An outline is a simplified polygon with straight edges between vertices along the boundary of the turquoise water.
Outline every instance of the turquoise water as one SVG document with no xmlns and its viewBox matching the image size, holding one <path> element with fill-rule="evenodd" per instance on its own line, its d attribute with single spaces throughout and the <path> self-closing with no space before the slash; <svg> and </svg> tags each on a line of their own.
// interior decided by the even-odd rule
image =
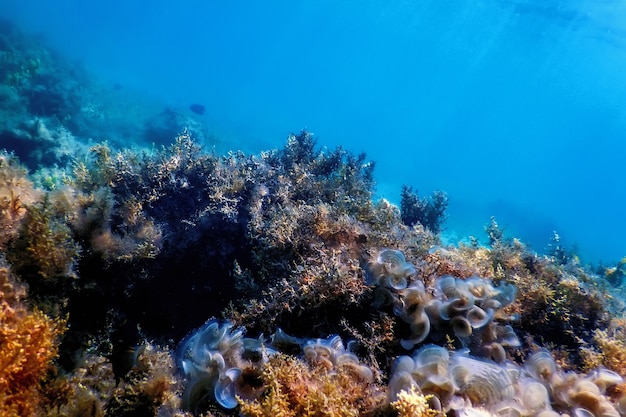
<svg viewBox="0 0 626 417">
<path fill-rule="evenodd" d="M 446 231 L 456 240 L 472 234 L 483 237 L 482 227 L 493 214 L 509 235 L 516 235 L 541 252 L 547 245 L 553 230 L 557 230 L 567 246 L 576 244 L 582 259 L 611 261 L 626 255 L 626 223 L 624 219 L 626 130 L 626 4 L 613 0 L 576 1 L 434 0 L 416 1 L 178 1 L 112 1 L 104 2 L 4 0 L 0 13 L 16 22 L 26 32 L 41 33 L 50 45 L 72 60 L 78 61 L 103 84 L 117 85 L 183 110 L 192 103 L 202 103 L 207 109 L 203 117 L 211 130 L 234 146 L 250 153 L 282 145 L 288 133 L 305 128 L 313 132 L 321 145 L 365 152 L 376 162 L 377 193 L 397 203 L 401 184 L 409 184 L 425 195 L 440 188 L 451 197 Z"/>
</svg>

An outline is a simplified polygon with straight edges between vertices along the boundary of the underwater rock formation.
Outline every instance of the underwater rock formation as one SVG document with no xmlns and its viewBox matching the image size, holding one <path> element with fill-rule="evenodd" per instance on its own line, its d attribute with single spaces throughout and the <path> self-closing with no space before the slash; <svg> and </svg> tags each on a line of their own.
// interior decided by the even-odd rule
<svg viewBox="0 0 626 417">
<path fill-rule="evenodd" d="M 603 302 L 589 272 L 569 263 L 565 265 L 528 251 L 520 242 L 495 239 L 491 248 L 475 246 L 443 247 L 437 237 L 418 224 L 410 228 L 401 223 L 399 210 L 386 202 L 371 203 L 371 165 L 340 150 L 329 154 L 316 151 L 310 133 L 291 136 L 284 150 L 249 157 L 239 153 L 221 157 L 205 153 L 185 132 L 172 145 L 151 156 L 112 150 L 106 143 L 92 147 L 90 159 L 76 165 L 64 188 L 52 191 L 36 189 L 19 162 L 7 153 L 2 171 L 7 179 L 5 257 L 20 278 L 29 283 L 31 300 L 53 316 L 69 315 L 70 326 L 60 347 L 60 364 L 70 372 L 79 372 L 86 346 L 97 346 L 103 357 L 115 358 L 111 341 L 127 321 L 136 325 L 144 339 L 177 340 L 207 317 L 219 314 L 230 321 L 210 321 L 182 341 L 174 360 L 187 381 L 179 402 L 194 412 L 236 413 L 240 406 L 249 415 L 263 415 L 274 403 L 262 396 L 290 384 L 285 375 L 295 369 L 306 370 L 311 385 L 337 384 L 345 389 L 353 387 L 372 401 L 367 407 L 351 410 L 388 410 L 392 403 L 418 389 L 428 400 L 429 411 L 449 409 L 470 412 L 456 403 L 462 397 L 473 406 L 493 403 L 504 408 L 495 414 L 520 409 L 545 412 L 545 391 L 585 388 L 577 382 L 546 383 L 523 366 L 524 378 L 511 380 L 511 384 L 530 398 L 523 405 L 506 403 L 511 397 L 501 388 L 499 401 L 484 399 L 488 392 L 499 389 L 485 383 L 502 377 L 497 371 L 511 361 L 521 362 L 534 343 L 565 340 L 558 357 L 564 363 L 572 347 L 585 346 L 582 357 L 568 363 L 582 375 L 582 364 L 611 364 L 605 355 L 613 349 L 600 332 L 611 305 Z M 451 353 L 434 368 L 447 370 L 437 381 L 398 365 L 392 373 L 390 363 L 411 350 L 432 344 L 469 350 L 467 354 Z M 161 406 L 134 391 L 100 398 L 94 392 L 114 392 L 113 387 L 70 391 L 103 412 L 140 407 L 156 410 Z M 612 410 L 601 392 L 593 394 L 598 406 L 583 405 L 583 393 L 560 400 L 559 412 Z M 120 385 L 136 387 L 134 364 L 129 363 L 131 377 L 117 375 Z M 253 334 L 264 332 L 272 337 L 243 338 L 242 324 Z M 484 378 L 468 381 L 467 368 Z M 271 374 L 274 365 L 286 373 Z M 65 407 L 81 408 L 80 404 L 66 403 Z M 280 354 L 292 359 L 272 360 Z M 380 383 L 389 378 L 389 388 Z"/>
</svg>

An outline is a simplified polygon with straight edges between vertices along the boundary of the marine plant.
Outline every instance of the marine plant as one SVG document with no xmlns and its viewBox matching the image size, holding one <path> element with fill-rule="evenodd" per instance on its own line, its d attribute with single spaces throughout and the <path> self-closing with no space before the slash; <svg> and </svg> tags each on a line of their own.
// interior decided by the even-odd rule
<svg viewBox="0 0 626 417">
<path fill-rule="evenodd" d="M 564 265 L 554 258 L 531 251 L 520 240 L 506 237 L 493 217 L 486 230 L 491 243 L 489 247 L 463 245 L 453 250 L 438 247 L 426 257 L 428 264 L 424 273 L 434 277 L 442 273 L 449 273 L 456 276 L 467 277 L 480 271 L 482 276 L 492 279 L 495 284 L 502 282 L 514 285 L 518 289 L 516 301 L 503 311 L 511 318 L 520 340 L 531 340 L 541 345 L 549 344 L 561 350 L 565 356 L 564 360 L 574 367 L 582 366 L 581 349 L 591 342 L 593 330 L 607 326 L 610 312 L 619 310 L 612 297 L 608 296 L 606 286 L 599 277 L 583 266 L 574 257 Z"/>
<path fill-rule="evenodd" d="M 548 246 L 546 254 L 554 259 L 558 264 L 565 265 L 569 262 L 576 257 L 575 248 L 569 249 L 566 248 L 563 243 L 560 235 L 554 230 Z"/>
<path fill-rule="evenodd" d="M 32 283 L 34 279 L 51 280 L 60 277 L 74 277 L 76 273 L 72 270 L 79 256 L 79 248 L 72 238 L 71 231 L 61 219 L 55 218 L 53 209 L 49 201 L 44 201 L 38 204 L 29 206 L 28 210 L 24 218 L 18 237 L 12 241 L 7 251 L 8 260 L 12 265 L 17 274 L 26 280 Z"/>
<path fill-rule="evenodd" d="M 294 416 L 313 416 L 346 417 L 369 415 L 384 405 L 384 390 L 359 376 L 349 364 L 342 364 L 329 368 L 321 364 L 311 364 L 292 356 L 280 354 L 274 356 L 263 366 L 261 378 L 264 392 L 259 399 L 249 400 L 239 399 L 241 415 L 251 417 Z"/>
<path fill-rule="evenodd" d="M 64 377 L 66 397 L 62 403 L 51 404 L 45 408 L 45 416 L 50 417 L 92 417 L 177 415 L 182 417 L 191 415 L 180 410 L 181 380 L 175 372 L 173 357 L 169 349 L 148 343 L 143 346 L 130 372 L 122 383 L 116 383 L 111 363 L 106 357 L 93 353 L 85 354 L 79 366 Z"/>
<path fill-rule="evenodd" d="M 41 192 L 36 190 L 27 175 L 27 171 L 20 163 L 16 156 L 4 150 L 0 152 L 0 250 L 4 251 L 8 242 L 13 239 L 18 235 L 21 223 L 27 213 L 27 206 L 32 205 L 41 198 Z"/>
<path fill-rule="evenodd" d="M 448 198 L 445 192 L 440 191 L 436 191 L 429 197 L 421 197 L 409 186 L 403 185 L 401 191 L 401 199 L 400 206 L 402 222 L 408 226 L 412 226 L 418 223 L 422 225 L 437 235 L 442 229 L 442 225 L 446 218 L 445 211 L 448 205 Z"/>
<path fill-rule="evenodd" d="M 563 347 L 570 352 L 569 362 L 581 365 L 581 359 L 577 354 L 579 348 L 590 342 L 594 329 L 605 327 L 607 323 L 609 304 L 602 294 L 604 290 L 580 267 L 569 268 L 565 265 L 558 265 L 544 257 L 540 257 L 528 251 L 521 245 L 494 247 L 493 253 L 503 278 L 517 286 L 519 290 L 517 302 L 509 312 L 519 314 L 519 330 L 530 334 L 543 344 L 550 343 Z"/>
<path fill-rule="evenodd" d="M 424 396 L 416 387 L 412 385 L 408 390 L 402 390 L 396 395 L 397 399 L 389 404 L 398 412 L 398 417 L 434 417 L 441 416 L 441 412 L 432 409 L 428 403 L 428 400 L 432 398 L 432 396 Z"/>
<path fill-rule="evenodd" d="M 614 266 L 609 267 L 601 271 L 609 283 L 615 286 L 618 286 L 622 284 L 626 275 L 626 257 L 624 257 Z"/>
<path fill-rule="evenodd" d="M 53 365 L 52 361 L 57 356 L 58 339 L 64 330 L 64 321 L 51 319 L 40 311 L 29 309 L 21 298 L 25 293 L 12 275 L 7 265 L 3 264 L 0 269 L 0 415 L 10 417 L 24 417 L 40 415 L 45 402 L 42 384 Z"/>
<path fill-rule="evenodd" d="M 626 377 L 626 332 L 624 327 L 626 324 L 624 318 L 613 318 L 606 328 L 599 328 L 594 331 L 592 343 L 583 350 L 583 356 L 586 368 L 590 369 L 602 366 L 617 373 L 623 377 Z"/>
</svg>

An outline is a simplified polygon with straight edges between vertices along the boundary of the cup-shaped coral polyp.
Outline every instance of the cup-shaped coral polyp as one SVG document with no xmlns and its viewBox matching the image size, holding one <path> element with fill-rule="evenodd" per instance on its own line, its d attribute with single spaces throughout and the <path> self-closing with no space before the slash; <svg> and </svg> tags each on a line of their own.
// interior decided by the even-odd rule
<svg viewBox="0 0 626 417">
<path fill-rule="evenodd" d="M 407 287 L 408 283 L 407 277 L 403 276 L 392 275 L 388 275 L 384 277 L 385 282 L 385 286 L 397 290 L 401 290 Z"/>
<path fill-rule="evenodd" d="M 473 307 L 475 302 L 474 298 L 471 294 L 467 293 L 463 293 L 456 297 L 448 300 L 448 306 L 447 308 L 449 312 L 453 314 L 456 313 L 461 313 L 466 311 Z"/>
<path fill-rule="evenodd" d="M 445 298 L 450 299 L 458 298 L 462 294 L 470 294 L 468 286 L 466 282 L 462 280 L 449 275 L 447 275 L 439 278 L 436 283 L 436 288 L 439 294 L 443 295 Z"/>
<path fill-rule="evenodd" d="M 561 417 L 561 414 L 551 409 L 547 409 L 549 410 L 543 410 L 536 414 L 536 417 Z"/>
<path fill-rule="evenodd" d="M 392 374 L 401 373 L 412 373 L 415 367 L 415 363 L 414 358 L 406 355 L 402 355 L 397 357 L 393 363 L 392 368 Z"/>
<path fill-rule="evenodd" d="M 432 322 L 434 328 L 441 329 L 444 323 L 450 320 L 451 317 L 449 315 L 445 303 L 439 299 L 431 299 L 425 307 L 425 311 L 426 311 L 429 317 Z"/>
<path fill-rule="evenodd" d="M 411 335 L 409 339 L 402 339 L 400 342 L 402 347 L 407 350 L 411 349 L 416 345 L 424 341 L 430 332 L 430 321 L 426 313 L 421 309 L 420 315 L 416 316 L 414 321 L 411 323 L 410 327 Z"/>
<path fill-rule="evenodd" d="M 424 308 L 428 302 L 428 298 L 425 291 L 423 283 L 420 281 L 416 281 L 407 288 L 400 292 L 394 307 L 394 313 L 404 321 L 408 323 L 414 322 L 417 316 L 421 315 Z"/>
<path fill-rule="evenodd" d="M 490 408 L 495 415 L 496 416 L 519 417 L 524 417 L 529 415 L 524 408 L 519 402 L 513 401 L 507 401 L 498 403 L 491 407 Z"/>
<path fill-rule="evenodd" d="M 242 374 L 242 370 L 238 368 L 231 368 L 222 373 L 222 374 L 214 386 L 214 395 L 216 402 L 226 409 L 234 409 L 237 405 L 236 394 L 236 384 Z"/>
<path fill-rule="evenodd" d="M 314 339 L 307 341 L 303 344 L 302 349 L 305 358 L 309 363 L 322 366 L 326 368 L 330 371 L 338 367 L 342 366 L 346 368 L 350 368 L 352 373 L 361 379 L 368 382 L 372 382 L 374 378 L 370 368 L 360 363 L 356 355 L 351 350 L 352 344 L 348 342 L 348 348 L 345 347 L 342 340 L 337 334 L 324 339 Z"/>
<path fill-rule="evenodd" d="M 377 259 L 377 263 L 384 265 L 387 274 L 401 276 L 408 276 L 417 272 L 411 263 L 407 262 L 403 253 L 398 250 L 386 249 L 381 251 Z"/>
<path fill-rule="evenodd" d="M 511 325 L 505 325 L 503 326 L 498 326 L 496 329 L 497 340 L 504 346 L 513 347 L 520 347 L 521 343 L 518 338 L 513 329 Z"/>
<path fill-rule="evenodd" d="M 210 320 L 198 329 L 192 332 L 182 340 L 177 351 L 177 358 L 182 361 L 188 358 L 197 364 L 204 363 L 207 357 L 207 352 L 221 353 L 225 357 L 231 357 L 241 350 L 243 346 L 243 330 L 237 330 L 233 331 L 233 327 L 232 323 L 228 322 L 221 324 L 216 320 Z"/>
<path fill-rule="evenodd" d="M 384 249 L 378 255 L 375 261 L 370 263 L 368 274 L 368 278 L 371 283 L 391 288 L 397 290 L 401 290 L 407 287 L 409 281 L 409 277 L 416 274 L 416 269 L 411 263 L 407 262 L 402 251 L 391 249 Z"/>
<path fill-rule="evenodd" d="M 236 404 L 234 390 L 235 382 L 241 373 L 238 368 L 244 351 L 243 330 L 233 330 L 233 326 L 230 322 L 222 323 L 215 320 L 210 320 L 201 327 L 188 335 L 180 344 L 176 352 L 176 361 L 187 382 L 186 389 L 183 395 L 183 407 L 197 413 L 210 402 L 215 401 L 225 408 L 234 408 Z"/>
<path fill-rule="evenodd" d="M 422 376 L 422 380 L 418 381 L 422 392 L 428 394 L 436 396 L 441 401 L 439 402 L 447 403 L 457 390 L 457 387 L 449 374 L 439 375 L 429 375 L 427 374 Z"/>
<path fill-rule="evenodd" d="M 468 319 L 462 316 L 454 316 L 450 321 L 450 325 L 455 335 L 460 338 L 465 338 L 469 337 L 472 333 L 472 325 Z"/>
<path fill-rule="evenodd" d="M 595 417 L 617 417 L 620 415 L 617 408 L 611 402 L 601 391 L 600 387 L 594 383 L 589 377 L 585 378 L 578 378 L 573 387 L 568 390 L 560 390 L 567 394 L 566 403 L 574 408 L 574 415 L 585 416 L 589 414 Z"/>
<path fill-rule="evenodd" d="M 418 392 L 421 391 L 418 385 L 413 377 L 410 372 L 404 371 L 394 371 L 390 380 L 388 384 L 388 398 L 390 402 L 396 401 L 398 398 L 398 394 L 402 391 L 411 392 L 412 389 Z"/>
<path fill-rule="evenodd" d="M 440 346 L 434 345 L 426 345 L 416 351 L 413 356 L 414 364 L 414 368 L 417 373 L 424 374 L 442 375 L 448 373 L 448 368 L 449 354 L 448 350 Z"/>
<path fill-rule="evenodd" d="M 534 414 L 550 408 L 550 397 L 547 388 L 542 383 L 530 378 L 525 378 L 520 380 L 519 385 L 520 399 L 525 408 Z"/>
<path fill-rule="evenodd" d="M 621 384 L 624 382 L 622 377 L 617 373 L 604 368 L 599 368 L 594 370 L 588 375 L 587 379 L 595 384 L 600 390 L 604 394 L 609 387 Z"/>
<path fill-rule="evenodd" d="M 513 382 L 510 375 L 505 368 L 490 362 L 469 357 L 467 354 L 458 352 L 451 356 L 450 370 L 459 393 L 470 400 L 473 405 L 478 405 L 483 406 L 513 399 L 515 394 Z"/>
<path fill-rule="evenodd" d="M 313 363 L 317 365 L 321 365 L 329 369 L 329 370 L 333 368 L 336 354 L 339 342 L 343 351 L 343 345 L 338 335 L 330 339 L 315 339 L 306 343 L 303 347 L 304 356 L 309 363 Z"/>
<path fill-rule="evenodd" d="M 480 277 L 473 276 L 464 281 L 471 294 L 473 294 L 476 299 L 476 305 L 478 305 L 484 309 L 492 308 L 497 309 L 510 305 L 515 299 L 517 292 L 517 287 L 511 284 L 502 283 L 497 287 L 493 285 L 491 281 Z"/>
<path fill-rule="evenodd" d="M 531 355 L 525 362 L 524 365 L 525 370 L 534 378 L 539 381 L 549 384 L 552 382 L 557 370 L 556 363 L 549 352 L 546 350 L 539 350 Z"/>
<path fill-rule="evenodd" d="M 494 310 L 489 308 L 488 312 L 477 306 L 472 306 L 467 313 L 467 319 L 473 329 L 478 329 L 482 328 L 492 321 L 494 315 Z"/>
<path fill-rule="evenodd" d="M 581 407 L 575 407 L 573 411 L 573 417 L 599 417 L 594 415 L 591 411 Z"/>
</svg>

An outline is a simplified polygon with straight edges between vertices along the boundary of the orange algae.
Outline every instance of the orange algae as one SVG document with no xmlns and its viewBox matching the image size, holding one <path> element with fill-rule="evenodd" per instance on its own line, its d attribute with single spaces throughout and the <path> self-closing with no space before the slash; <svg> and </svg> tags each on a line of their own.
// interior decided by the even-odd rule
<svg viewBox="0 0 626 417">
<path fill-rule="evenodd" d="M 385 397 L 383 390 L 376 385 L 361 378 L 348 363 L 340 365 L 334 370 L 330 370 L 326 367 L 309 365 L 303 361 L 290 356 L 280 354 L 271 358 L 264 367 L 262 377 L 265 390 L 260 399 L 250 401 L 239 398 L 241 416 L 257 417 L 317 416 L 346 417 L 370 415 L 383 406 Z"/>
<path fill-rule="evenodd" d="M 623 377 L 626 377 L 626 331 L 624 327 L 626 324 L 626 318 L 612 319 L 609 325 L 606 329 L 596 329 L 594 332 L 593 341 L 595 349 L 588 348 L 583 351 L 584 362 L 587 369 L 591 369 L 599 366 L 603 366 L 617 373 Z"/>
<path fill-rule="evenodd" d="M 0 293 L 0 415 L 7 417 L 16 416 L 32 416 L 36 415 L 45 401 L 41 391 L 41 383 L 52 365 L 52 360 L 57 356 L 57 339 L 64 330 L 63 322 L 51 319 L 39 311 L 29 311 L 15 296 L 7 268 L 1 268 L 0 275 L 2 286 Z"/>
</svg>

